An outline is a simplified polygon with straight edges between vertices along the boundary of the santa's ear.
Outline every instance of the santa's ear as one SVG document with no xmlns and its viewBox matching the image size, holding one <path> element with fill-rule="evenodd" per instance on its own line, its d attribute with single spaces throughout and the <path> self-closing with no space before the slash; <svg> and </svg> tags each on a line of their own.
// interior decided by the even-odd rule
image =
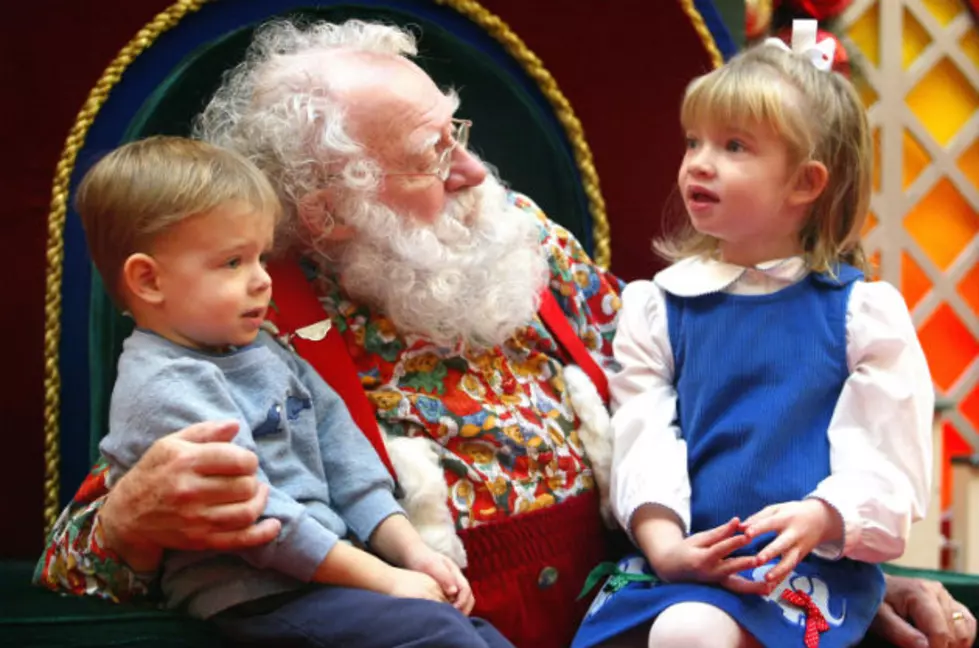
<svg viewBox="0 0 979 648">
<path fill-rule="evenodd" d="M 333 212 L 335 201 L 334 189 L 328 188 L 318 190 L 305 195 L 298 201 L 297 208 L 299 219 L 313 241 L 342 241 L 352 237 L 354 231 L 351 227 L 338 223 L 334 217 Z"/>
</svg>

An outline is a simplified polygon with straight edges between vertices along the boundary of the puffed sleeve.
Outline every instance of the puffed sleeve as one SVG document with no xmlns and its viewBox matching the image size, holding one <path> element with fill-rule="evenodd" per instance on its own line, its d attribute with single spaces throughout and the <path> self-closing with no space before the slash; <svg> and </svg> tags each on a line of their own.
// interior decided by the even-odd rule
<svg viewBox="0 0 979 648">
<path fill-rule="evenodd" d="M 850 371 L 829 426 L 831 474 L 810 494 L 834 507 L 843 518 L 845 534 L 842 543 L 817 547 L 816 554 L 828 558 L 847 557 L 868 562 L 881 562 L 894 559 L 903 554 L 911 523 L 924 517 L 932 483 L 932 426 L 934 407 L 934 392 L 928 366 L 914 326 L 901 294 L 886 282 L 860 283 L 853 286 L 847 316 L 847 358 Z"/>
<path fill-rule="evenodd" d="M 629 284 L 623 293 L 623 305 L 613 346 L 616 361 L 621 365 L 621 370 L 609 378 L 612 403 L 613 457 L 610 501 L 619 523 L 627 530 L 631 530 L 631 518 L 639 507 L 645 504 L 658 504 L 674 512 L 682 522 L 686 534 L 690 525 L 690 485 L 687 470 L 687 447 L 676 424 L 677 398 L 673 383 L 673 356 L 668 336 L 665 301 L 662 289 L 647 280 Z"/>
</svg>

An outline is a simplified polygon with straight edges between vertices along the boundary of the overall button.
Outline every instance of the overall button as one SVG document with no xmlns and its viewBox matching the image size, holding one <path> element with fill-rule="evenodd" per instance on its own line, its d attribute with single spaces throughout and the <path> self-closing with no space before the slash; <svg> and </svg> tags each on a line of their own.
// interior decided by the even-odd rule
<svg viewBox="0 0 979 648">
<path fill-rule="evenodd" d="M 559 574 L 558 570 L 554 567 L 548 566 L 541 570 L 538 579 L 538 587 L 541 589 L 546 589 L 552 587 L 557 582 Z"/>
</svg>

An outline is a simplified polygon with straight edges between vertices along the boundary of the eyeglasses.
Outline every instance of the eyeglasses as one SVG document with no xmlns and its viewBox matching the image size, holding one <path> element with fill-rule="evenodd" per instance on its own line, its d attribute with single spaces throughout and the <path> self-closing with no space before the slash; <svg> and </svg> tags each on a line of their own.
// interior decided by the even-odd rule
<svg viewBox="0 0 979 648">
<path fill-rule="evenodd" d="M 450 136 L 451 142 L 440 154 L 436 163 L 430 170 L 421 172 L 385 172 L 384 176 L 433 176 L 438 178 L 440 182 L 445 182 L 449 177 L 452 164 L 452 156 L 457 148 L 467 150 L 472 121 L 463 119 L 452 119 Z"/>
</svg>

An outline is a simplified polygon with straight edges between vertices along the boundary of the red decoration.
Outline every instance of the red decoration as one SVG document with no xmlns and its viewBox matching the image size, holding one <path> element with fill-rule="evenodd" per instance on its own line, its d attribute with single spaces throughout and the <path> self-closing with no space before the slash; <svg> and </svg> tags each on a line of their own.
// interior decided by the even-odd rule
<svg viewBox="0 0 979 648">
<path fill-rule="evenodd" d="M 807 593 L 787 589 L 782 592 L 781 598 L 793 605 L 803 609 L 806 619 L 804 634 L 804 643 L 807 648 L 819 648 L 819 633 L 829 631 L 829 625 L 819 608 Z"/>
<path fill-rule="evenodd" d="M 817 31 L 817 42 L 821 41 L 826 38 L 832 39 L 836 43 L 834 53 L 832 70 L 850 79 L 851 68 L 848 54 L 842 42 L 833 33 L 821 29 Z M 787 27 L 776 33 L 777 37 L 784 41 L 786 44 L 791 45 L 791 27 Z"/>
<path fill-rule="evenodd" d="M 773 0 L 746 0 L 745 4 L 746 24 L 746 36 L 749 41 L 759 37 L 767 33 L 771 24 L 773 9 Z"/>
<path fill-rule="evenodd" d="M 840 14 L 851 4 L 852 0 L 788 0 L 790 5 L 795 9 L 806 12 L 811 17 L 821 21 L 835 17 Z"/>
</svg>

